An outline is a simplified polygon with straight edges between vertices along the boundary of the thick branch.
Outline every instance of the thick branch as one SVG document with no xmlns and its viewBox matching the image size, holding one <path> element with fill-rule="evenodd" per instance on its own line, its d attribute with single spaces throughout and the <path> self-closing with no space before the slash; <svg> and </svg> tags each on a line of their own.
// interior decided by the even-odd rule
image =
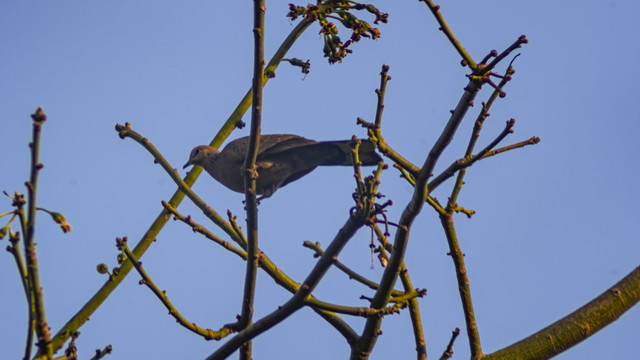
<svg viewBox="0 0 640 360">
<path fill-rule="evenodd" d="M 252 101 L 250 135 L 248 147 L 243 166 L 243 172 L 247 221 L 247 256 L 241 314 L 238 323 L 238 330 L 246 328 L 252 322 L 257 273 L 259 259 L 258 236 L 258 223 L 256 189 L 256 180 L 258 175 L 255 164 L 260 141 L 261 125 L 264 64 L 264 37 L 265 25 L 264 21 L 265 5 L 264 0 L 254 0 L 254 21 L 253 25 L 254 43 L 254 51 L 252 91 Z M 251 360 L 252 343 L 248 341 L 242 345 L 240 353 L 240 360 Z"/>
</svg>

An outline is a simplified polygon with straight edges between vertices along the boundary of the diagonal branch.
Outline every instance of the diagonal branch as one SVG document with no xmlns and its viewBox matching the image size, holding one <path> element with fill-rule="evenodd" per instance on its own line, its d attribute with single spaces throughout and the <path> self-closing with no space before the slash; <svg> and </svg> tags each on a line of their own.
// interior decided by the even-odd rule
<svg viewBox="0 0 640 360">
<path fill-rule="evenodd" d="M 444 150 L 452 140 L 464 116 L 471 105 L 482 84 L 478 79 L 471 78 L 459 102 L 436 142 L 431 149 L 417 176 L 413 196 L 405 208 L 399 220 L 390 261 L 385 270 L 378 290 L 372 301 L 371 308 L 382 308 L 389 300 L 391 291 L 399 275 L 407 245 L 411 226 L 414 220 L 420 212 L 429 194 L 429 190 L 427 186 L 427 181 Z M 369 318 L 366 324 L 360 339 L 352 348 L 351 358 L 365 358 L 371 351 L 377 339 L 381 323 L 381 318 Z"/>
<path fill-rule="evenodd" d="M 440 26 L 439 30 L 443 32 L 447 37 L 451 43 L 458 52 L 462 58 L 463 65 L 467 65 L 473 70 L 477 69 L 477 65 L 461 44 L 457 39 L 443 17 L 440 10 L 440 6 L 435 4 L 432 0 L 418 0 L 425 3 L 434 16 L 438 22 Z"/>
</svg>

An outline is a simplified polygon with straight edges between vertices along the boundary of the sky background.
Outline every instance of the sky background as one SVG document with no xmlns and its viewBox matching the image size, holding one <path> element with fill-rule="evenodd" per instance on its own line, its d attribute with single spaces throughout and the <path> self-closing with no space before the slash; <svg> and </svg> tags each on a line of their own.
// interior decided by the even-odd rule
<svg viewBox="0 0 640 360">
<path fill-rule="evenodd" d="M 98 262 L 116 266 L 115 237 L 127 236 L 133 247 L 176 189 L 169 177 L 135 141 L 118 139 L 113 125 L 126 122 L 150 140 L 177 169 L 184 164 L 192 147 L 209 142 L 250 86 L 252 70 L 251 2 L 206 1 L 170 2 L 3 1 L 0 5 L 0 149 L 3 155 L 0 190 L 26 192 L 32 112 L 41 105 L 48 117 L 42 133 L 39 206 L 64 213 L 74 230 L 64 236 L 45 214 L 39 213 L 36 235 L 48 320 L 55 334 L 107 279 L 94 270 Z M 515 62 L 516 73 L 506 89 L 507 97 L 495 103 L 477 146 L 488 144 L 511 118 L 516 118 L 515 133 L 505 138 L 504 145 L 539 136 L 540 144 L 479 162 L 469 170 L 458 204 L 478 211 L 471 219 L 456 215 L 456 224 L 466 262 L 484 352 L 493 352 L 547 326 L 602 293 L 640 264 L 638 212 L 640 168 L 637 158 L 640 134 L 637 61 L 640 56 L 640 3 L 633 1 L 481 1 L 441 2 L 446 21 L 477 62 L 492 49 L 503 50 L 524 33 L 530 39 Z M 322 40 L 314 23 L 287 55 L 312 61 L 311 73 L 305 76 L 283 63 L 265 89 L 262 133 L 292 133 L 319 140 L 338 140 L 367 134 L 354 122 L 358 116 L 373 121 L 381 64 L 391 66 L 382 130 L 389 144 L 415 164 L 421 164 L 462 93 L 467 72 L 425 5 L 416 1 L 378 1 L 374 4 L 391 15 L 378 41 L 362 40 L 342 64 L 328 65 L 322 54 Z M 217 329 L 240 313 L 244 262 L 177 222 L 170 221 L 142 260 L 146 269 L 184 316 L 201 326 Z M 327 245 L 347 218 L 354 186 L 350 168 L 322 168 L 279 191 L 260 205 L 260 247 L 280 268 L 300 282 L 316 262 L 310 251 L 300 246 L 305 239 Z M 148 289 L 138 285 L 139 275 L 133 271 L 82 328 L 77 344 L 81 358 L 89 358 L 97 348 L 113 344 L 111 359 L 179 358 L 203 359 L 220 346 L 203 340 L 178 325 Z M 426 205 L 413 227 L 405 261 L 415 286 L 429 291 L 420 301 L 429 357 L 440 357 L 455 327 L 465 328 L 452 263 L 436 213 Z M 254 359 L 347 358 L 350 349 L 342 337 L 309 309 L 303 309 L 254 341 Z M 23 355 L 27 310 L 14 262 L 8 253 L 0 257 L 0 347 L 4 358 L 18 359 Z M 636 307 L 592 338 L 556 358 L 561 359 L 636 359 L 640 309 Z M 413 358 L 415 354 L 408 313 L 386 317 L 371 359 Z M 333 268 L 314 293 L 321 300 L 355 306 L 367 306 L 358 296 L 374 294 Z M 244 226 L 243 195 L 231 192 L 204 174 L 193 189 L 222 215 L 229 208 Z M 383 270 L 377 262 L 371 270 L 370 234 L 365 228 L 352 240 L 338 259 L 369 278 L 378 280 Z M 294 26 L 285 16 L 289 1 L 267 1 L 265 52 L 268 59 Z M 262 272 L 258 278 L 255 319 L 267 315 L 291 296 Z M 396 222 L 413 191 L 391 168 L 384 173 L 380 191 L 394 202 L 387 215 Z M 462 124 L 458 135 L 437 166 L 436 174 L 461 156 L 480 106 L 475 106 Z M 222 236 L 187 199 L 178 208 Z M 469 358 L 465 333 L 455 342 L 455 359 Z M 448 181 L 433 194 L 444 202 L 452 184 Z M 365 320 L 344 317 L 360 333 Z M 491 94 L 486 86 L 475 101 L 478 105 Z M 234 132 L 231 138 L 248 135 L 248 127 Z M 5 198 L 0 212 L 10 211 L 10 200 Z"/>
</svg>

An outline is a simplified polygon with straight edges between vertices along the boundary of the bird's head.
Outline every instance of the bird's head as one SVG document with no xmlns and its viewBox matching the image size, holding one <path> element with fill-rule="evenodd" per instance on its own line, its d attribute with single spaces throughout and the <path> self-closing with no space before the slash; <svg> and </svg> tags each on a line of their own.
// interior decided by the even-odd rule
<svg viewBox="0 0 640 360">
<path fill-rule="evenodd" d="M 219 153 L 217 149 L 213 147 L 206 145 L 201 145 L 192 149 L 189 158 L 187 162 L 183 167 L 184 169 L 190 165 L 199 165 L 204 167 L 207 162 L 213 161 L 212 156 Z"/>
</svg>

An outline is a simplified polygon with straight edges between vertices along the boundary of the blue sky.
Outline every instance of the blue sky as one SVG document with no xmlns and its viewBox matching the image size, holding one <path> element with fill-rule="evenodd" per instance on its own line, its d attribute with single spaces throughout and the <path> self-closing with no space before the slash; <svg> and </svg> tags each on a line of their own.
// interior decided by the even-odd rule
<svg viewBox="0 0 640 360">
<path fill-rule="evenodd" d="M 48 115 L 42 138 L 40 206 L 64 213 L 74 230 L 66 236 L 41 213 L 38 218 L 37 239 L 48 318 L 54 334 L 106 280 L 94 270 L 97 263 L 115 264 L 115 237 L 127 235 L 132 243 L 139 239 L 176 187 L 139 144 L 117 138 L 113 125 L 127 122 L 155 144 L 175 168 L 182 167 L 192 146 L 208 143 L 251 85 L 251 2 L 52 2 L 2 2 L 0 9 L 0 145 L 5 160 L 0 175 L 0 190 L 25 192 L 31 131 L 30 115 L 40 104 Z M 467 264 L 484 352 L 492 352 L 546 326 L 589 301 L 639 265 L 638 216 L 640 196 L 638 75 L 634 65 L 640 54 L 640 5 L 633 1 L 583 2 L 460 1 L 440 4 L 446 19 L 469 53 L 478 61 L 492 49 L 502 50 L 523 33 L 531 40 L 515 63 L 517 73 L 506 89 L 508 97 L 495 103 L 478 144 L 488 144 L 511 117 L 516 119 L 515 133 L 506 138 L 505 145 L 539 135 L 541 143 L 481 162 L 470 169 L 458 203 L 477 212 L 473 219 L 455 218 Z M 297 69 L 282 65 L 265 89 L 263 133 L 292 133 L 319 140 L 334 140 L 366 135 L 355 123 L 357 116 L 373 120 L 381 64 L 391 65 L 382 130 L 390 145 L 420 165 L 466 85 L 466 70 L 425 6 L 417 1 L 375 2 L 376 6 L 391 14 L 379 40 L 358 42 L 343 63 L 329 66 L 322 57 L 322 42 L 315 24 L 304 34 L 288 55 L 312 61 L 311 73 L 305 77 Z M 185 316 L 202 326 L 217 328 L 232 321 L 240 309 L 244 263 L 176 222 L 169 222 L 142 260 L 147 270 Z M 305 239 L 327 245 L 347 217 L 354 185 L 349 168 L 319 169 L 260 204 L 260 247 L 288 274 L 300 282 L 315 263 L 311 253 L 300 246 Z M 112 359 L 151 358 L 204 358 L 219 347 L 180 328 L 147 288 L 137 285 L 138 275 L 133 272 L 82 328 L 77 344 L 84 359 L 96 349 L 113 343 Z M 436 214 L 426 206 L 414 226 L 406 260 L 415 287 L 428 288 L 428 296 L 420 300 L 429 355 L 434 358 L 443 352 L 453 328 L 464 326 L 453 270 Z M 345 341 L 307 308 L 255 340 L 255 358 L 344 358 L 349 351 Z M 0 285 L 3 290 L 0 344 L 7 358 L 21 357 L 26 326 L 26 306 L 13 261 L 8 253 L 0 259 Z M 640 311 L 635 307 L 613 324 L 557 359 L 633 358 Z M 408 315 L 388 316 L 371 359 L 412 358 L 414 353 Z M 363 306 L 359 296 L 372 294 L 332 269 L 314 294 L 326 301 Z M 193 189 L 223 215 L 230 208 L 244 225 L 242 195 L 231 192 L 203 174 Z M 267 2 L 266 52 L 268 58 L 294 26 L 285 16 L 288 2 Z M 369 278 L 378 279 L 382 271 L 378 264 L 370 270 L 369 232 L 361 231 L 339 258 Z M 380 190 L 395 203 L 389 210 L 389 219 L 396 220 L 411 195 L 411 188 L 391 168 L 384 174 Z M 258 278 L 256 318 L 266 315 L 290 297 L 262 273 Z M 435 170 L 441 170 L 462 154 L 478 105 L 461 126 L 459 134 Z M 185 200 L 179 209 L 206 224 L 199 210 Z M 454 349 L 457 358 L 468 358 L 466 338 L 461 335 Z M 442 200 L 448 196 L 449 182 L 434 193 Z M 359 332 L 363 319 L 346 319 Z M 247 128 L 232 133 L 231 138 L 248 135 Z M 476 103 L 490 95 L 486 88 Z M 9 211 L 8 199 L 0 211 Z"/>
</svg>

